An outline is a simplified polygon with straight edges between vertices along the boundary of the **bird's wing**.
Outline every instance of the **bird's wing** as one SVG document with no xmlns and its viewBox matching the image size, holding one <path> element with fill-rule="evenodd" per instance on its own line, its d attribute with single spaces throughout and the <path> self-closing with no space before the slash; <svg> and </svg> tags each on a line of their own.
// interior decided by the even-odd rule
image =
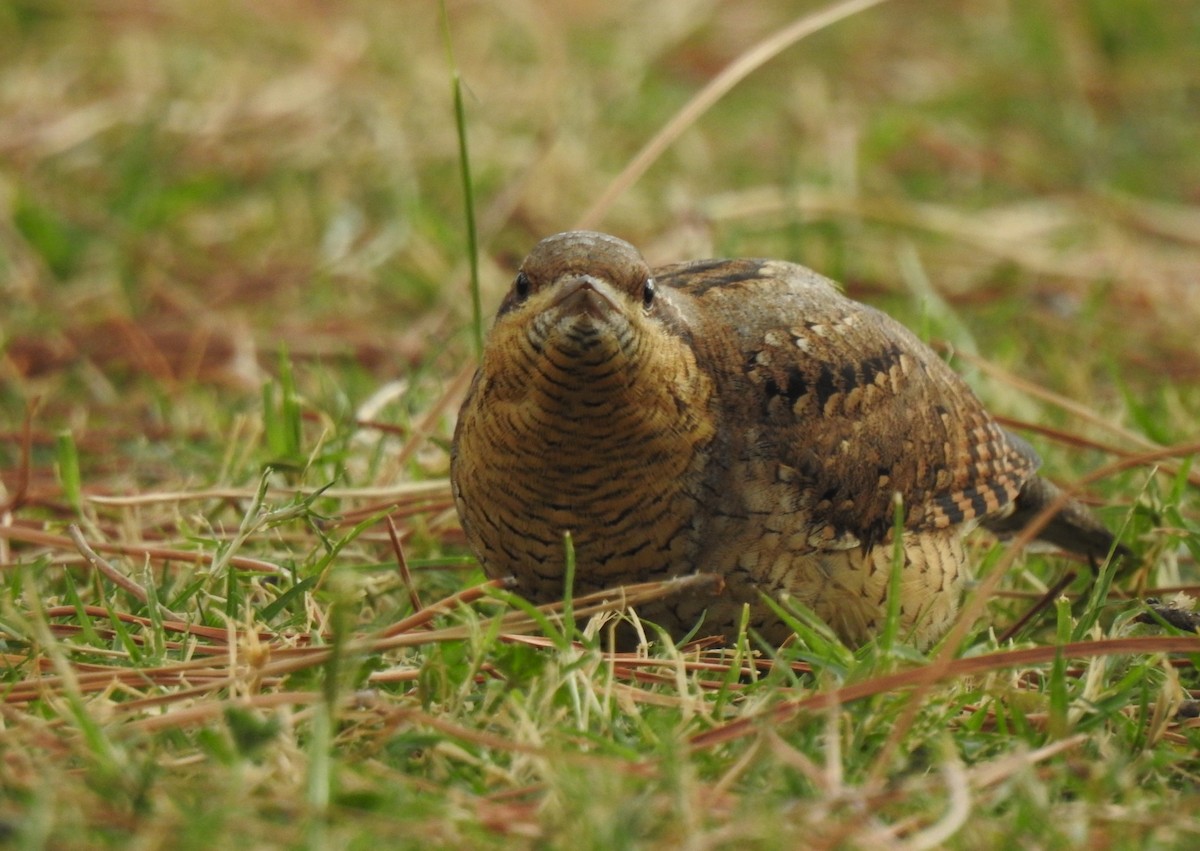
<svg viewBox="0 0 1200 851">
<path fill-rule="evenodd" d="M 704 328 L 694 344 L 705 351 L 722 386 L 718 393 L 729 428 L 755 436 L 756 445 L 745 449 L 755 458 L 775 461 L 791 470 L 811 515 L 813 543 L 843 546 L 848 538 L 867 544 L 882 539 L 894 525 L 895 496 L 902 498 L 905 528 L 916 530 L 955 526 L 1004 512 L 1040 463 L 1033 449 L 1003 432 L 962 379 L 912 333 L 885 314 L 843 296 L 832 282 L 803 267 L 779 261 L 735 260 L 680 264 L 655 271 L 656 281 L 690 297 Z M 720 317 L 720 322 L 704 322 L 704 317 Z"/>
</svg>

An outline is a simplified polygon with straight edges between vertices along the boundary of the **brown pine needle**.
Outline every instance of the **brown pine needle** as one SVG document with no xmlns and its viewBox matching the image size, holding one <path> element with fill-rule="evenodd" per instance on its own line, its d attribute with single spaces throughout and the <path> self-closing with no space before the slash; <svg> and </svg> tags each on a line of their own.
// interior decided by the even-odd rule
<svg viewBox="0 0 1200 851">
<path fill-rule="evenodd" d="M 158 561 L 171 561 L 198 564 L 208 564 L 212 555 L 201 552 L 163 547 L 146 543 L 122 543 L 98 542 L 90 546 L 94 551 L 131 556 L 140 556 Z M 36 544 L 56 549 L 77 549 L 72 540 L 68 537 L 19 526 L 0 526 L 0 538 Z M 228 563 L 239 569 L 260 573 L 283 574 L 283 570 L 277 565 L 258 559 L 234 555 Z"/>
<path fill-rule="evenodd" d="M 421 612 L 423 608 L 410 571 L 408 565 L 400 535 L 391 516 L 387 516 L 386 520 L 389 536 L 397 562 L 397 567 L 402 581 L 408 593 L 410 602 L 415 613 Z"/>
<path fill-rule="evenodd" d="M 913 700 L 933 683 L 982 674 L 992 671 L 1051 663 L 1058 657 L 1073 659 L 1107 656 L 1165 653 L 1200 654 L 1200 637 L 1151 636 L 1087 641 L 1058 646 L 1044 646 L 1001 651 L 943 662 L 938 659 L 923 667 L 887 674 L 783 703 L 756 714 L 745 716 L 692 737 L 689 744 L 694 748 L 710 748 L 751 735 L 764 725 L 778 726 L 806 713 L 814 713 L 834 706 L 905 689 L 914 689 Z M 886 747 L 877 759 L 888 753 Z"/>
<path fill-rule="evenodd" d="M 128 592 L 145 605 L 149 603 L 149 595 L 144 588 L 97 554 L 89 544 L 76 524 L 69 524 L 68 535 L 87 562 L 91 566 L 115 584 Z M 161 604 L 158 605 L 159 610 L 173 621 L 183 621 L 184 617 L 171 611 Z"/>
</svg>

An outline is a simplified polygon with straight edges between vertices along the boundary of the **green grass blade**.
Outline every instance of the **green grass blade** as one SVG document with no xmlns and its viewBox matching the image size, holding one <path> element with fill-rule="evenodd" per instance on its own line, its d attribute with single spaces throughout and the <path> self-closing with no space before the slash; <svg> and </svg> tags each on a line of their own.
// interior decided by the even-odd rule
<svg viewBox="0 0 1200 851">
<path fill-rule="evenodd" d="M 482 354 L 484 336 L 479 271 L 479 256 L 474 193 L 461 76 L 454 58 L 449 19 L 445 1 L 441 1 L 441 10 L 446 51 L 450 69 L 461 182 L 462 183 L 468 259 L 470 271 L 470 291 L 472 307 L 472 337 L 476 358 Z"/>
<path fill-rule="evenodd" d="M 79 462 L 78 450 L 72 434 L 69 430 L 63 430 L 56 435 L 57 465 L 58 473 L 64 496 L 73 509 L 78 513 L 82 510 L 82 481 Z"/>
</svg>

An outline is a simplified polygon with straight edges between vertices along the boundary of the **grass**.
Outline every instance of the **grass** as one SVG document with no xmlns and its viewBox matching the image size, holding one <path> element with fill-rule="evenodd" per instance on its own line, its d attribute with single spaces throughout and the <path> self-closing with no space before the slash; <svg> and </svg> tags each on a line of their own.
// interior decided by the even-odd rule
<svg viewBox="0 0 1200 851">
<path fill-rule="evenodd" d="M 14 847 L 688 847 L 1193 847 L 1200 833 L 1197 637 L 1142 617 L 1141 597 L 1198 592 L 1199 291 L 1200 211 L 1195 7 L 1129 1 L 881 3 L 788 47 L 717 98 L 632 182 L 617 177 L 720 72 L 803 13 L 792 4 L 447 4 L 469 147 L 484 310 L 494 309 L 515 264 L 536 238 L 584 219 L 638 242 L 653 261 L 742 253 L 793 258 L 844 281 L 850 294 L 886 309 L 947 350 L 995 412 L 1039 446 L 1052 479 L 1077 486 L 1139 555 L 1136 567 L 1089 582 L 1086 566 L 975 541 L 980 584 L 958 638 L 922 657 L 892 631 L 868 648 L 845 648 L 802 612 L 790 612 L 802 640 L 787 648 L 658 642 L 648 657 L 610 652 L 598 621 L 577 632 L 482 576 L 464 548 L 446 484 L 448 436 L 473 363 L 470 269 L 455 103 L 438 4 L 101 4 L 17 1 L 0 9 L 0 347 L 0 694 L 0 843 Z M 1071 566 L 1080 576 L 1008 640 L 999 640 Z M 613 618 L 596 599 L 573 598 L 574 613 Z"/>
</svg>

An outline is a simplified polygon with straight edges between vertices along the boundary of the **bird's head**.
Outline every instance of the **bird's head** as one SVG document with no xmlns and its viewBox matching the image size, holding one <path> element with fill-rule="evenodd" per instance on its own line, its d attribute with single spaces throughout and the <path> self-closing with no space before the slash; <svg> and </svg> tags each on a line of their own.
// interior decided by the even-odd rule
<svg viewBox="0 0 1200 851">
<path fill-rule="evenodd" d="M 494 374 L 502 370 L 562 383 L 604 384 L 631 379 L 634 374 L 653 368 L 656 359 L 677 357 L 679 348 L 689 345 L 687 326 L 669 293 L 659 292 L 649 267 L 635 247 L 616 237 L 589 231 L 567 231 L 540 240 L 522 264 L 500 308 L 485 351 L 485 370 Z"/>
</svg>

